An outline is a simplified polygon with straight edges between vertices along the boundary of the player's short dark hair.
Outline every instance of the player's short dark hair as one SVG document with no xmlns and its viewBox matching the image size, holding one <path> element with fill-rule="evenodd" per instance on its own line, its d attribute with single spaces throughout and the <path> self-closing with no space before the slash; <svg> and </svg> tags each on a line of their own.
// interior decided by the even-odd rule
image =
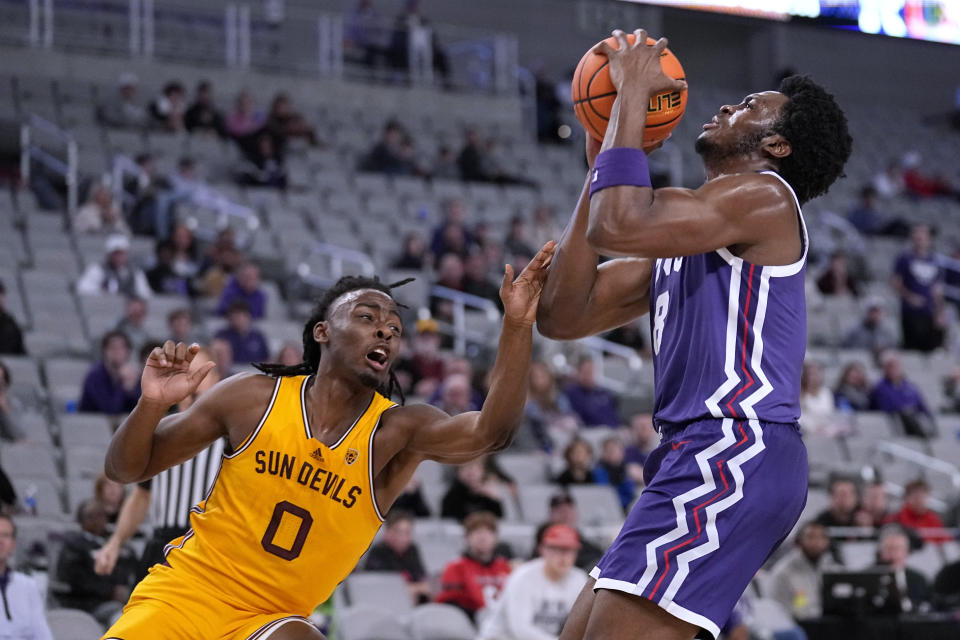
<svg viewBox="0 0 960 640">
<path fill-rule="evenodd" d="M 327 319 L 327 315 L 333 302 L 344 294 L 357 290 L 371 289 L 383 292 L 392 298 L 392 289 L 410 282 L 412 278 L 387 285 L 376 278 L 360 276 L 343 276 L 331 287 L 327 290 L 314 307 L 302 331 L 303 361 L 299 365 L 286 366 L 278 364 L 254 363 L 255 367 L 267 375 L 280 376 L 288 376 L 311 375 L 317 372 L 321 356 L 321 346 L 313 337 L 313 329 L 316 324 Z M 388 399 L 396 390 L 403 404 L 405 397 L 393 370 L 391 370 L 389 382 L 386 389 L 380 390 Z"/>
<path fill-rule="evenodd" d="M 837 178 L 843 176 L 843 168 L 851 153 L 852 143 L 845 114 L 831 94 L 807 76 L 794 75 L 786 78 L 780 83 L 779 92 L 787 97 L 788 101 L 782 108 L 782 114 L 774 129 L 791 143 L 792 153 L 781 160 L 778 173 L 792 186 L 802 204 L 825 193 Z"/>
<path fill-rule="evenodd" d="M 498 531 L 498 525 L 499 521 L 496 515 L 488 511 L 473 511 L 464 518 L 463 525 L 465 533 L 468 534 L 478 528 L 486 528 L 495 533 Z"/>
</svg>

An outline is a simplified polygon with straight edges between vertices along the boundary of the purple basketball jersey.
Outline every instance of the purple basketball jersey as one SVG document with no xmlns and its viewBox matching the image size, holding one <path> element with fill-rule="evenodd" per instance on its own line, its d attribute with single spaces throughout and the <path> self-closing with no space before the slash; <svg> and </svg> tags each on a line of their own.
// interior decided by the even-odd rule
<svg viewBox="0 0 960 640">
<path fill-rule="evenodd" d="M 725 249 L 687 257 L 657 260 L 651 287 L 651 319 L 655 377 L 655 420 L 680 425 L 707 418 L 755 419 L 774 423 L 795 423 L 799 418 L 800 374 L 806 345 L 806 315 L 804 281 L 808 239 L 800 208 L 792 188 L 777 173 L 765 172 L 783 181 L 793 195 L 802 229 L 803 255 L 796 263 L 780 266 L 759 266 L 744 261 Z"/>
</svg>

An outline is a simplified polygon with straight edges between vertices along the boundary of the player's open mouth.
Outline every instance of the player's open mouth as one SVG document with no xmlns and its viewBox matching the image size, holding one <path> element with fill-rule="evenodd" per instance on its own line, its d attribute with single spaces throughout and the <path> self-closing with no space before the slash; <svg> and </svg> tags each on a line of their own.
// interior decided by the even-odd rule
<svg viewBox="0 0 960 640">
<path fill-rule="evenodd" d="M 366 359 L 371 366 L 378 370 L 382 370 L 386 368 L 388 357 L 387 351 L 383 347 L 379 347 L 373 350 L 366 355 Z"/>
</svg>

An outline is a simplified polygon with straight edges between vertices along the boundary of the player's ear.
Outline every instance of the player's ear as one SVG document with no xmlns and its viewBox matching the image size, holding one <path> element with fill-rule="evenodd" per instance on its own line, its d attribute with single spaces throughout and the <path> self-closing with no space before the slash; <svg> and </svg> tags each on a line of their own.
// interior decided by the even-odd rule
<svg viewBox="0 0 960 640">
<path fill-rule="evenodd" d="M 326 321 L 320 321 L 313 327 L 313 336 L 315 341 L 320 344 L 326 344 L 329 340 L 329 323 Z"/>
<path fill-rule="evenodd" d="M 775 133 L 765 137 L 761 141 L 761 148 L 763 152 L 776 159 L 781 159 L 789 156 L 792 152 L 792 148 L 789 141 L 785 137 L 780 134 Z"/>
</svg>

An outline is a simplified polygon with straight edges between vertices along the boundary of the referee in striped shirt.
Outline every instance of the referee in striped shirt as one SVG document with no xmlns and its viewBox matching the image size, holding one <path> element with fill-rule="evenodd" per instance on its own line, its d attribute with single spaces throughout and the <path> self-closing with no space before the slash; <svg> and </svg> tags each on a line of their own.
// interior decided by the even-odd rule
<svg viewBox="0 0 960 640">
<path fill-rule="evenodd" d="M 138 484 L 122 506 L 114 532 L 105 545 L 95 553 L 95 572 L 105 576 L 112 572 L 122 547 L 138 530 L 150 510 L 153 532 L 144 549 L 137 579 L 142 579 L 153 565 L 163 561 L 163 550 L 170 541 L 188 532 L 190 509 L 205 498 L 218 473 L 224 448 L 224 439 L 216 441 L 193 458 L 162 472 L 153 478 Z M 213 387 L 221 379 L 214 367 L 206 376 L 192 396 L 180 404 L 179 411 L 188 408 L 200 394 Z M 213 358 L 207 349 L 201 348 L 194 360 L 193 366 L 201 366 Z"/>
</svg>

